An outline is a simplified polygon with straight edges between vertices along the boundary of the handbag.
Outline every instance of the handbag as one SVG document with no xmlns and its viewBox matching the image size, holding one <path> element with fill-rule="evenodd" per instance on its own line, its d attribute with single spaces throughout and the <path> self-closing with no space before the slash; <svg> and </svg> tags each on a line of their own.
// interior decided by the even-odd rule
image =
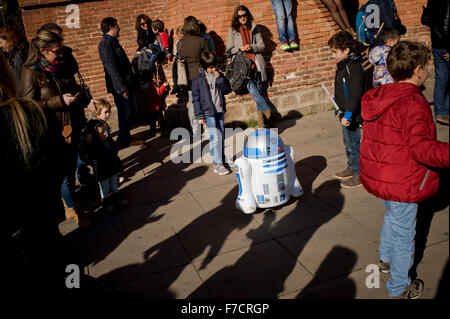
<svg viewBox="0 0 450 319">
<path fill-rule="evenodd" d="M 187 86 L 188 84 L 187 74 L 186 65 L 186 61 L 183 59 L 181 59 L 182 55 L 181 54 L 181 44 L 180 46 L 179 59 L 177 59 L 177 74 L 178 78 L 177 81 L 177 85 L 183 85 Z"/>
<path fill-rule="evenodd" d="M 92 96 L 90 92 L 89 88 L 85 83 L 79 71 L 78 74 L 78 78 L 80 83 L 79 90 L 79 94 L 76 99 L 76 102 L 84 108 L 86 108 L 89 104 L 92 99 Z"/>
</svg>

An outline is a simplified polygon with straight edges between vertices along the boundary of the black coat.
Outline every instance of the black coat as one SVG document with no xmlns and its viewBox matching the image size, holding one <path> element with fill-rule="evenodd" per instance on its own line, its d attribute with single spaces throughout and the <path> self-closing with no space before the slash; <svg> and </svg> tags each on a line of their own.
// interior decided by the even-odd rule
<svg viewBox="0 0 450 319">
<path fill-rule="evenodd" d="M 439 49 L 446 49 L 449 53 L 449 24 L 450 0 L 428 0 L 427 6 L 424 10 L 421 19 L 422 24 L 430 27 L 431 38 L 432 42 L 432 47 Z"/>
<path fill-rule="evenodd" d="M 132 88 L 133 77 L 133 73 L 131 64 L 124 49 L 119 43 L 118 39 L 112 37 L 104 33 L 103 37 L 98 46 L 99 55 L 103 65 L 105 73 L 106 88 L 108 93 L 121 94 Z"/>
<path fill-rule="evenodd" d="M 338 106 L 343 110 L 352 112 L 352 122 L 358 123 L 362 123 L 361 112 L 361 99 L 366 90 L 366 77 L 361 62 L 361 55 L 356 53 L 350 53 L 347 58 L 339 62 L 337 65 L 335 80 L 335 100 Z"/>
<path fill-rule="evenodd" d="M 104 121 L 96 119 L 88 121 L 87 126 L 83 132 L 83 141 L 80 146 L 79 156 L 82 160 L 93 167 L 95 179 L 99 182 L 107 179 L 118 173 L 122 170 L 121 162 L 119 157 L 117 148 L 111 136 L 109 125 Z M 107 133 L 107 137 L 105 141 L 102 142 L 99 137 L 95 128 L 96 124 L 102 125 Z"/>
<path fill-rule="evenodd" d="M 141 51 L 144 47 L 148 48 L 151 44 L 154 44 L 156 37 L 152 30 L 150 29 L 146 31 L 141 29 L 138 32 L 137 41 L 138 47 L 137 51 Z"/>
</svg>

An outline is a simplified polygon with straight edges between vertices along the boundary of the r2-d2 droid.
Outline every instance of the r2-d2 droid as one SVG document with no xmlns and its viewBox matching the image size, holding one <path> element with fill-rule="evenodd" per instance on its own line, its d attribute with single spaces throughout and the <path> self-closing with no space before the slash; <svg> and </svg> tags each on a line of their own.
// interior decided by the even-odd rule
<svg viewBox="0 0 450 319">
<path fill-rule="evenodd" d="M 236 207 L 247 214 L 255 212 L 258 207 L 263 208 L 267 208 L 285 204 L 290 198 L 290 196 L 299 197 L 304 193 L 295 172 L 294 161 L 294 150 L 288 145 L 284 145 L 281 139 L 274 131 L 263 129 L 259 129 L 252 133 L 245 139 L 244 146 L 244 155 L 235 161 L 235 170 L 239 185 L 239 194 L 236 203 Z"/>
</svg>

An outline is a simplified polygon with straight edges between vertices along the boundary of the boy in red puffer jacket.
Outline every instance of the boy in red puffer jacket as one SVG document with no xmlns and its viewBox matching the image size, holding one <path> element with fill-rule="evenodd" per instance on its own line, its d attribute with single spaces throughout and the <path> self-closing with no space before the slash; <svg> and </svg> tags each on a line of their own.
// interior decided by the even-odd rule
<svg viewBox="0 0 450 319">
<path fill-rule="evenodd" d="M 387 61 L 388 70 L 396 83 L 387 84 L 368 91 L 362 99 L 362 116 L 364 120 L 364 135 L 361 142 L 359 166 L 360 170 L 360 180 L 367 191 L 382 199 L 387 211 L 381 233 L 379 250 L 380 256 L 379 267 L 382 272 L 391 273 L 391 277 L 387 283 L 389 297 L 395 299 L 418 299 L 423 291 L 423 283 L 419 278 L 411 282 L 408 272 L 413 264 L 415 229 L 418 203 L 433 196 L 439 188 L 439 177 L 434 168 L 449 167 L 449 144 L 436 140 L 436 130 L 429 104 L 419 88 L 427 79 L 427 68 L 430 58 L 430 50 L 420 43 L 404 41 L 393 47 L 388 56 Z"/>
</svg>

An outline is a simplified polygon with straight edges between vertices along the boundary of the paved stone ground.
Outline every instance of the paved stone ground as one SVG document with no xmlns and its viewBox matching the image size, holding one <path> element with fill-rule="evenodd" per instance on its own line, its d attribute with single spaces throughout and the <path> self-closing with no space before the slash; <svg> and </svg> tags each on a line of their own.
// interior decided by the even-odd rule
<svg viewBox="0 0 450 319">
<path fill-rule="evenodd" d="M 145 298 L 281 298 L 285 299 L 308 298 L 370 299 L 387 298 L 386 283 L 390 276 L 381 273 L 380 288 L 368 289 L 365 284 L 367 275 L 366 266 L 378 262 L 379 235 L 385 211 L 381 201 L 360 188 L 351 190 L 341 189 L 338 181 L 332 177 L 335 172 L 345 168 L 346 160 L 339 124 L 331 111 L 294 119 L 284 120 L 276 124 L 284 143 L 294 146 L 296 172 L 305 191 L 303 196 L 283 206 L 247 215 L 235 209 L 238 187 L 235 175 L 217 176 L 210 165 L 205 163 L 175 164 L 170 161 L 170 150 L 174 142 L 164 138 L 148 139 L 145 146 L 130 147 L 120 152 L 125 168 L 122 192 L 131 203 L 128 207 L 108 214 L 97 211 L 92 217 L 96 226 L 90 231 L 80 231 L 72 221 L 66 221 L 60 225 L 61 230 L 71 242 L 84 263 L 89 274 L 106 282 L 130 297 Z M 445 172 L 443 191 L 418 217 L 417 258 L 417 274 L 426 283 L 423 298 L 435 298 L 439 284 L 448 265 L 449 243 L 448 171 Z M 240 142 L 231 138 L 227 142 L 226 153 L 240 156 Z M 448 127 L 438 126 L 439 140 L 449 141 Z M 145 138 L 144 127 L 133 131 L 136 135 Z"/>
</svg>

